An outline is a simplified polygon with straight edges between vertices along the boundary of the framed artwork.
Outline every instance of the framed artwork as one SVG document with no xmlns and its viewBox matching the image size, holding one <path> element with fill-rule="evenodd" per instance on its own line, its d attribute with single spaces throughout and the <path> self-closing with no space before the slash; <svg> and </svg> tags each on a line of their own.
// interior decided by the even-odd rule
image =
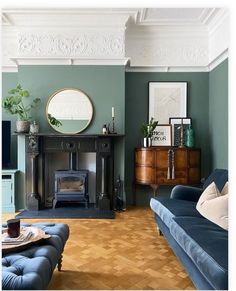
<svg viewBox="0 0 236 291">
<path fill-rule="evenodd" d="M 169 124 L 158 124 L 154 131 L 154 133 L 152 137 L 152 146 L 171 146 L 172 142 L 171 141 L 172 137 L 171 130 L 171 125 Z"/>
<path fill-rule="evenodd" d="M 152 117 L 156 120 L 161 124 L 169 124 L 169 117 L 187 117 L 187 82 L 149 82 L 149 121 Z"/>
<path fill-rule="evenodd" d="M 180 131 L 181 125 L 182 123 L 183 125 L 183 136 L 184 138 L 183 143 L 185 146 L 186 142 L 186 131 L 192 123 L 192 119 L 191 118 L 179 117 L 173 117 L 169 118 L 169 123 L 172 127 L 172 140 L 173 146 L 179 146 L 181 143 L 181 138 L 180 140 L 181 133 L 181 129 Z"/>
</svg>

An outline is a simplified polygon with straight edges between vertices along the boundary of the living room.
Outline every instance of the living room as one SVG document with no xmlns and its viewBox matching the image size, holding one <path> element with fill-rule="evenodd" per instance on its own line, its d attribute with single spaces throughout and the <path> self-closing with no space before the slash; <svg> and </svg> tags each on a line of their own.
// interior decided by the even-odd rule
<svg viewBox="0 0 236 291">
<path fill-rule="evenodd" d="M 52 259 L 49 254 L 45 255 L 52 263 L 50 272 L 46 272 L 46 263 L 36 262 L 34 273 L 42 285 L 35 278 L 30 284 L 14 285 L 9 281 L 4 281 L 3 289 L 128 290 L 227 289 L 227 260 L 223 260 L 224 275 L 218 273 L 219 282 L 200 265 L 187 253 L 189 263 L 183 262 L 178 240 L 176 246 L 172 244 L 175 229 L 165 233 L 160 202 L 174 195 L 173 187 L 181 183 L 188 187 L 203 186 L 202 195 L 215 181 L 216 187 L 216 196 L 227 196 L 222 194 L 228 178 L 228 60 L 229 38 L 229 10 L 225 8 L 134 8 L 18 9 L 2 9 L 2 36 L 3 50 L 2 73 L 2 98 L 22 94 L 30 108 L 30 128 L 22 131 L 16 129 L 17 113 L 8 110 L 9 104 L 3 103 L 2 118 L 11 127 L 2 138 L 3 157 L 9 159 L 4 161 L 2 175 L 4 189 L 3 194 L 3 221 L 18 217 L 22 225 L 40 223 L 40 228 L 56 240 L 48 245 L 57 249 L 56 235 L 63 242 L 58 255 Z M 12 246 L 7 245 L 8 250 L 3 255 L 3 271 L 13 279 L 19 279 L 30 271 L 24 266 L 32 266 L 30 259 L 41 251 L 49 238 L 44 238 L 43 242 L 8 251 Z M 77 170 L 84 191 L 75 197 L 74 193 L 65 193 L 76 179 L 74 175 Z M 213 231 L 220 232 L 219 242 L 227 242 L 227 226 L 215 223 Z M 143 129 L 150 129 L 152 116 L 158 122 L 152 132 L 152 145 L 146 146 L 146 138 L 150 138 Z M 79 106 L 87 109 L 80 121 L 75 120 L 77 100 L 82 101 Z M 168 99 L 173 91 L 177 93 L 178 105 L 173 105 Z M 154 135 L 162 130 L 166 138 L 155 143 Z M 228 252 L 220 253 L 216 249 L 217 254 L 211 254 L 218 264 L 218 256 L 227 257 Z M 11 258 L 18 254 L 23 254 L 25 262 L 20 263 Z M 163 152 L 164 167 L 160 169 L 158 155 Z M 67 182 L 61 192 L 57 190 L 63 180 Z M 158 109 L 161 103 L 160 98 L 165 98 L 163 109 Z M 196 213 L 197 199 L 191 205 Z M 59 270 L 54 270 L 57 256 Z M 64 120 L 71 118 L 69 127 Z M 185 165 L 178 168 L 177 161 Z M 8 148 L 6 136 L 10 136 Z M 154 214 L 162 219 L 156 221 Z M 215 169 L 224 169 L 219 174 Z M 67 111 L 72 117 L 65 117 Z M 20 265 L 20 272 L 14 270 Z M 156 107 L 158 114 L 151 110 Z M 150 200 L 155 196 L 160 200 Z M 79 124 L 86 119 L 86 124 Z M 59 174 L 64 178 L 57 178 Z"/>
</svg>

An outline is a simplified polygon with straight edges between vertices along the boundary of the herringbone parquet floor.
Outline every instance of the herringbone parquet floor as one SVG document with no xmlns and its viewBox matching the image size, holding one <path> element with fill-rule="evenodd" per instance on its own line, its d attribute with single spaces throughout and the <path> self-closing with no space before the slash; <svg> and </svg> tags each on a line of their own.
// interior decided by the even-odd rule
<svg viewBox="0 0 236 291">
<path fill-rule="evenodd" d="M 49 286 L 49 290 L 152 290 L 174 290 L 195 289 L 183 268 L 169 247 L 164 238 L 158 235 L 154 219 L 153 214 L 149 208 L 135 208 L 129 208 L 126 212 L 116 214 L 115 220 L 75 219 L 68 219 L 47 220 L 47 221 L 67 223 L 70 227 L 70 237 L 65 248 L 62 268 L 62 272 L 55 271 Z M 24 220 L 27 222 L 38 222 L 39 220 Z M 5 215 L 2 219 L 7 219 L 10 217 Z"/>
</svg>

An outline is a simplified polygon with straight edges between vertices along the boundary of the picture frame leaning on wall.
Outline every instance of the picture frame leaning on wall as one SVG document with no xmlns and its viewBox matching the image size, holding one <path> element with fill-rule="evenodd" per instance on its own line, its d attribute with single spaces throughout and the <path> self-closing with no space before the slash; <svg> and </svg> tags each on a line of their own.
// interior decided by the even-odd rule
<svg viewBox="0 0 236 291">
<path fill-rule="evenodd" d="M 159 124 L 169 124 L 169 117 L 187 117 L 187 82 L 156 82 L 150 81 L 149 84 L 149 121 L 152 116 L 156 120 L 158 120 Z"/>
<path fill-rule="evenodd" d="M 186 143 L 186 131 L 189 127 L 189 125 L 192 125 L 192 118 L 190 117 L 170 117 L 169 120 L 169 124 L 171 125 L 172 129 L 172 146 L 180 146 L 181 142 L 181 131 L 180 129 L 182 123 L 183 125 L 183 144 L 185 147 Z"/>
<path fill-rule="evenodd" d="M 152 146 L 171 146 L 172 142 L 172 132 L 171 134 L 172 128 L 170 124 L 158 124 L 155 129 L 152 138 Z"/>
</svg>

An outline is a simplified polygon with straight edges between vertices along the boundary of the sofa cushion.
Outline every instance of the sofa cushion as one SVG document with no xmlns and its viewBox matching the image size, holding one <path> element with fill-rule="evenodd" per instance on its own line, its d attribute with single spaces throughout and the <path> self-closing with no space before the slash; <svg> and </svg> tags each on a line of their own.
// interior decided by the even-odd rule
<svg viewBox="0 0 236 291">
<path fill-rule="evenodd" d="M 173 220 L 172 219 L 173 217 L 186 216 L 197 217 L 202 218 L 201 214 L 196 210 L 196 202 L 183 200 L 164 198 L 152 198 L 150 202 L 150 205 L 152 209 L 163 221 L 169 228 Z"/>
<path fill-rule="evenodd" d="M 221 192 L 221 195 L 225 195 L 228 194 L 229 190 L 228 187 L 229 189 L 229 184 L 230 183 L 226 182 Z"/>
<path fill-rule="evenodd" d="M 192 260 L 204 277 L 218 290 L 227 289 L 228 283 L 228 232 L 206 219 L 195 217 L 174 217 L 173 220 L 175 222 L 170 225 L 170 232 L 175 239 Z"/>
<path fill-rule="evenodd" d="M 203 190 L 204 190 L 213 182 L 215 182 L 216 185 L 220 192 L 221 192 L 225 184 L 228 180 L 228 170 L 222 169 L 217 169 L 212 172 L 212 173 L 206 180 L 203 186 Z"/>
<path fill-rule="evenodd" d="M 214 182 L 212 182 L 204 191 L 201 196 L 198 202 L 197 203 L 196 208 L 202 216 L 203 216 L 214 223 L 225 229 L 228 229 L 228 194 L 225 194 L 228 187 L 226 184 L 221 193 L 219 191 Z"/>
</svg>

